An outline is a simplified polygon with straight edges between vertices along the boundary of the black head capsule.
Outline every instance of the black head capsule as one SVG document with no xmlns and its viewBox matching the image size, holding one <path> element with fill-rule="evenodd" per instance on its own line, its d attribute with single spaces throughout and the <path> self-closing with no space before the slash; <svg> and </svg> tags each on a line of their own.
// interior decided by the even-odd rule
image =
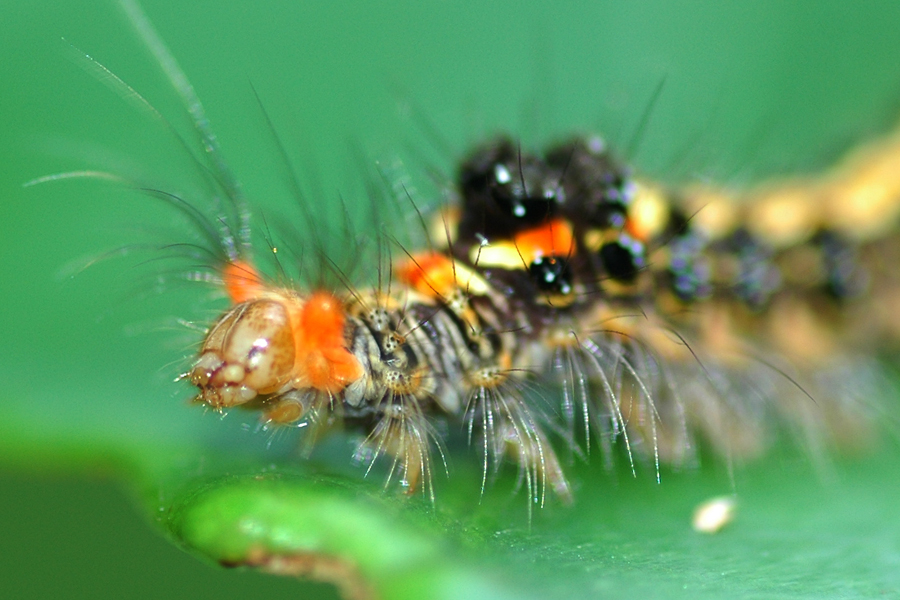
<svg viewBox="0 0 900 600">
<path fill-rule="evenodd" d="M 463 214 L 459 229 L 459 238 L 466 240 L 474 239 L 480 235 L 490 240 L 510 237 L 517 232 L 542 224 L 556 215 L 564 197 L 559 184 L 560 174 L 536 156 L 524 153 L 512 141 L 504 138 L 479 150 L 464 163 L 459 173 L 459 191 L 462 197 Z"/>
<path fill-rule="evenodd" d="M 646 266 L 645 249 L 644 244 L 624 232 L 618 234 L 616 239 L 602 245 L 599 250 L 599 257 L 606 275 L 614 280 L 627 283 L 635 280 L 639 272 Z"/>
<path fill-rule="evenodd" d="M 538 290 L 548 294 L 566 296 L 572 293 L 572 273 L 566 258 L 557 256 L 538 256 L 529 266 L 528 271 Z"/>
</svg>

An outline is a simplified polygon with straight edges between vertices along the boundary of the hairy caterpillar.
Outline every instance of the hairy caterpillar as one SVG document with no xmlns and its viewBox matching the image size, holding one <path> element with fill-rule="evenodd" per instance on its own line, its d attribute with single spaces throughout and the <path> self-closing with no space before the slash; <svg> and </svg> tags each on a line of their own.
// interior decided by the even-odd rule
<svg viewBox="0 0 900 600">
<path fill-rule="evenodd" d="M 849 253 L 878 254 L 892 239 L 876 226 L 889 221 L 891 202 L 886 213 L 809 217 L 808 199 L 789 202 L 790 221 L 800 221 L 780 239 L 762 224 L 738 233 L 734 223 L 754 223 L 760 208 L 743 208 L 727 194 L 676 192 L 629 181 L 624 171 L 592 137 L 533 152 L 507 140 L 497 140 L 471 155 L 463 172 L 482 183 L 461 186 L 462 212 L 444 211 L 429 249 L 382 271 L 384 282 L 371 290 L 353 286 L 314 290 L 259 275 L 241 243 L 241 209 L 222 237 L 217 215 L 206 215 L 219 263 L 214 265 L 236 305 L 215 325 L 189 378 L 201 387 L 200 401 L 219 408 L 255 401 L 273 424 L 314 417 L 326 424 L 336 413 L 371 436 L 368 450 L 393 455 L 409 490 L 428 486 L 430 458 L 438 434 L 431 421 L 447 418 L 465 423 L 485 457 L 485 475 L 508 454 L 518 464 L 536 498 L 546 483 L 564 499 L 570 492 L 550 438 L 565 446 L 595 440 L 608 447 L 617 437 L 630 452 L 654 462 L 688 460 L 696 437 L 704 437 L 726 454 L 753 453 L 772 412 L 798 413 L 784 422 L 800 424 L 813 439 L 842 430 L 816 421 L 844 421 L 844 408 L 855 414 L 842 390 L 798 380 L 788 368 L 813 377 L 826 372 L 820 360 L 844 357 L 834 352 L 802 352 L 825 344 L 772 339 L 760 330 L 786 331 L 785 323 L 819 315 L 806 306 L 832 308 L 826 295 L 853 296 L 860 272 Z M 879 328 L 890 319 L 858 320 L 842 309 L 835 318 L 848 321 L 839 334 L 840 348 L 852 347 L 851 335 Z M 533 392 L 534 373 L 555 381 L 558 392 Z M 802 300 L 799 312 L 779 304 L 771 295 L 797 296 Z M 257 344 L 258 339 L 293 356 L 275 359 Z M 834 330 L 830 316 L 825 328 L 813 323 L 805 338 Z M 775 349 L 766 361 L 738 345 L 746 338 L 758 354 Z M 602 199 L 571 206 L 567 200 L 596 194 Z M 451 364 L 439 370 L 435 356 L 446 350 Z M 797 280 L 793 288 L 772 273 L 781 270 Z M 887 286 L 880 298 L 891 295 L 890 279 L 873 278 Z M 331 324 L 298 326 L 305 317 Z M 239 351 L 228 344 L 238 339 L 250 347 Z M 850 195 L 835 194 L 836 211 Z M 244 326 L 252 336 L 229 337 Z M 849 264 L 851 282 L 840 279 Z M 220 361 L 232 349 L 237 358 Z M 258 361 L 267 361 L 264 379 Z"/>
<path fill-rule="evenodd" d="M 254 267 L 237 223 L 230 223 L 222 241 L 221 281 L 234 305 L 210 327 L 195 365 L 183 376 L 200 389 L 196 400 L 218 410 L 254 406 L 268 425 L 303 421 L 330 427 L 338 422 L 366 436 L 357 453 L 373 460 L 386 453 L 408 492 L 432 488 L 432 453 L 442 445 L 435 420 L 460 423 L 483 456 L 484 480 L 506 457 L 516 464 L 532 498 L 542 502 L 545 488 L 567 501 L 572 495 L 551 438 L 556 433 L 571 445 L 580 427 L 587 445 L 595 438 L 608 459 L 616 440 L 623 444 L 634 469 L 635 456 L 657 464 L 690 461 L 701 438 L 727 457 L 759 453 L 773 420 L 798 427 L 815 444 L 827 437 L 859 437 L 866 424 L 864 399 L 828 375 L 851 360 L 839 349 L 896 327 L 894 315 L 876 310 L 877 304 L 850 306 L 861 295 L 880 300 L 897 295 L 897 281 L 886 272 L 865 270 L 858 255 L 886 255 L 897 244 L 893 235 L 900 204 L 900 146 L 892 139 L 841 166 L 823 183 L 786 184 L 750 194 L 760 196 L 749 205 L 721 190 L 669 190 L 632 178 L 598 138 L 578 138 L 534 154 L 503 137 L 471 153 L 457 172 L 455 202 L 439 215 L 431 248 L 396 261 L 377 288 L 318 289 L 266 278 Z M 557 410 L 541 408 L 539 400 L 561 403 Z"/>
<path fill-rule="evenodd" d="M 223 269 L 223 282 L 234 304 L 210 329 L 194 367 L 185 376 L 201 390 L 196 400 L 219 410 L 255 402 L 267 423 L 328 422 L 337 417 L 368 435 L 361 449 L 391 456 L 407 489 L 430 488 L 432 448 L 439 443 L 431 420 L 449 418 L 461 422 L 484 455 L 485 476 L 506 454 L 517 464 L 533 495 L 548 487 L 564 500 L 570 497 L 569 487 L 549 436 L 557 429 L 570 444 L 578 426 L 599 442 L 606 457 L 618 439 L 629 453 L 656 462 L 685 462 L 701 438 L 727 457 L 758 453 L 773 420 L 799 427 L 814 444 L 829 436 L 855 438 L 866 425 L 865 398 L 838 385 L 849 356 L 838 350 L 896 329 L 894 313 L 880 309 L 880 302 L 896 296 L 899 282 L 873 260 L 895 251 L 894 223 L 900 206 L 900 153 L 894 139 L 847 162 L 825 185 L 778 186 L 745 208 L 721 192 L 695 191 L 676 204 L 673 194 L 632 179 L 612 160 L 599 138 L 562 143 L 541 156 L 526 153 L 505 138 L 476 151 L 460 169 L 459 204 L 441 214 L 446 240 L 431 250 L 411 254 L 394 266 L 394 281 L 372 290 L 302 290 L 265 281 L 244 255 L 233 254 Z M 562 421 L 554 424 L 528 391 L 539 377 L 557 387 L 537 393 L 561 402 Z"/>
</svg>

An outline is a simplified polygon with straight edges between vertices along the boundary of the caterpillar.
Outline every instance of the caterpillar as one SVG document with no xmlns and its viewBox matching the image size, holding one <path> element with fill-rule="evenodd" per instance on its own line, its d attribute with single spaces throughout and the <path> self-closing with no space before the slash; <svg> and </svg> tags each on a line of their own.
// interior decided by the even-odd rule
<svg viewBox="0 0 900 600">
<path fill-rule="evenodd" d="M 423 217 L 424 250 L 396 245 L 389 265 L 378 262 L 379 283 L 357 284 L 339 270 L 339 284 L 312 286 L 268 247 L 257 253 L 276 258 L 284 273 L 275 277 L 257 266 L 245 202 L 223 162 L 199 103 L 186 83 L 179 85 L 201 138 L 210 151 L 208 169 L 226 200 L 226 211 L 208 215 L 169 192 L 154 192 L 191 218 L 205 245 L 199 254 L 232 303 L 209 327 L 194 361 L 182 377 L 196 387 L 196 401 L 219 412 L 239 407 L 258 410 L 266 426 L 309 424 L 312 437 L 338 427 L 362 434 L 357 457 L 371 464 L 386 455 L 392 479 L 412 494 L 423 490 L 433 497 L 433 471 L 451 430 L 459 429 L 483 458 L 482 486 L 507 461 L 517 467 L 530 498 L 542 503 L 547 492 L 567 502 L 573 495 L 559 449 L 588 453 L 594 445 L 607 462 L 622 448 L 630 466 L 691 463 L 702 444 L 730 459 L 761 453 L 773 428 L 795 428 L 813 446 L 835 439 L 864 440 L 868 425 L 865 387 L 847 390 L 845 370 L 865 371 L 852 349 L 897 331 L 891 303 L 898 289 L 890 258 L 896 250 L 900 147 L 894 138 L 865 148 L 816 180 L 778 184 L 740 194 L 723 189 L 668 188 L 632 174 L 600 137 L 577 136 L 535 151 L 510 137 L 496 137 L 473 150 L 460 162 L 448 204 Z M 187 81 L 147 23 L 139 27 L 172 81 Z"/>
<path fill-rule="evenodd" d="M 389 455 L 407 491 L 431 487 L 433 448 L 441 446 L 434 419 L 460 423 L 483 455 L 485 476 L 507 457 L 515 463 L 536 498 L 547 488 L 564 501 L 572 494 L 551 437 L 574 443 L 577 428 L 609 458 L 617 441 L 625 446 L 629 459 L 680 464 L 691 458 L 701 440 L 730 458 L 759 453 L 773 421 L 798 427 L 812 444 L 830 437 L 858 439 L 866 425 L 865 395 L 839 387 L 843 373 L 832 368 L 853 364 L 846 348 L 897 329 L 894 312 L 879 309 L 879 300 L 897 296 L 898 282 L 876 260 L 896 251 L 895 223 L 900 205 L 900 148 L 894 139 L 846 161 L 824 185 L 785 185 L 758 192 L 761 197 L 745 205 L 721 191 L 669 191 L 632 177 L 598 138 L 576 138 L 534 155 L 504 137 L 479 148 L 464 161 L 457 175 L 457 204 L 445 208 L 438 217 L 445 234 L 431 249 L 407 255 L 392 267 L 392 281 L 371 289 L 324 290 L 286 287 L 264 279 L 245 254 L 233 253 L 222 267 L 222 281 L 233 304 L 210 328 L 193 368 L 183 376 L 198 387 L 197 401 L 218 410 L 252 404 L 269 424 L 340 422 L 366 435 L 360 452 Z M 557 401 L 556 411 L 541 405 Z"/>
<path fill-rule="evenodd" d="M 358 455 L 388 455 L 406 490 L 431 489 L 433 451 L 442 444 L 434 420 L 457 422 L 483 455 L 484 478 L 507 458 L 515 463 L 532 496 L 542 501 L 545 488 L 567 502 L 572 492 L 550 437 L 555 435 L 571 446 L 580 428 L 587 446 L 595 438 L 608 459 L 617 441 L 624 445 L 633 470 L 635 459 L 681 464 L 692 459 L 700 440 L 730 458 L 759 453 L 773 421 L 797 427 L 813 445 L 828 437 L 859 439 L 865 426 L 865 394 L 841 387 L 841 370 L 854 363 L 846 349 L 897 329 L 896 317 L 880 303 L 900 291 L 882 259 L 896 251 L 895 225 L 900 207 L 900 147 L 893 139 L 846 160 L 823 183 L 785 184 L 749 193 L 758 197 L 746 203 L 722 190 L 668 190 L 633 177 L 598 137 L 576 138 L 533 154 L 506 137 L 485 144 L 467 157 L 458 170 L 453 202 L 439 213 L 429 250 L 409 253 L 391 266 L 391 280 L 371 289 L 304 289 L 267 280 L 236 246 L 227 245 L 221 280 L 233 304 L 210 328 L 194 366 L 183 376 L 198 388 L 197 401 L 217 410 L 249 405 L 260 410 L 265 424 L 340 422 L 366 436 Z"/>
</svg>

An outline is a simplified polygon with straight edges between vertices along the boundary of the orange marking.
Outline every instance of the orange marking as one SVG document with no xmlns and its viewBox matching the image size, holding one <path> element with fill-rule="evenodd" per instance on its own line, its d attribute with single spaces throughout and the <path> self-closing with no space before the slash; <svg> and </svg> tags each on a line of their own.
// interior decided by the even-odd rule
<svg viewBox="0 0 900 600">
<path fill-rule="evenodd" d="M 395 273 L 399 281 L 411 287 L 420 293 L 433 298 L 449 296 L 457 284 L 456 275 L 452 261 L 444 255 L 437 252 L 425 252 L 413 256 L 408 260 L 402 262 L 395 267 Z"/>
<path fill-rule="evenodd" d="M 238 261 L 228 263 L 223 270 L 223 278 L 226 291 L 234 304 L 237 304 L 258 298 L 263 288 L 260 276 L 254 267 L 250 263 L 242 261 Z"/>
<path fill-rule="evenodd" d="M 563 219 L 554 219 L 537 227 L 518 233 L 514 238 L 514 243 L 526 264 L 531 264 L 538 256 L 571 256 L 575 250 L 575 243 L 571 225 Z"/>
<path fill-rule="evenodd" d="M 647 243 L 649 239 L 649 229 L 635 219 L 627 218 L 624 228 L 624 231 L 633 238 L 643 243 Z"/>
<path fill-rule="evenodd" d="M 350 383 L 363 376 L 363 369 L 356 357 L 347 349 L 344 332 L 345 314 L 343 303 L 327 291 L 314 292 L 299 309 L 293 320 L 296 349 L 295 364 L 295 372 L 303 385 L 332 394 L 338 393 Z"/>
</svg>

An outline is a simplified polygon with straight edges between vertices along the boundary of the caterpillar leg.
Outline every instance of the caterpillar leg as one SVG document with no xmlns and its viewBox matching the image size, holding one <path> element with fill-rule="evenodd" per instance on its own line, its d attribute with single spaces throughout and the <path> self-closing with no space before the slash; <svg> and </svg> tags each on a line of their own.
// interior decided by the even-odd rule
<svg viewBox="0 0 900 600">
<path fill-rule="evenodd" d="M 512 419 L 502 419 L 497 428 L 495 443 L 500 446 L 494 450 L 499 455 L 504 449 L 507 456 L 517 463 L 520 475 L 533 500 L 543 506 L 548 487 L 560 500 L 567 504 L 573 501 L 572 493 L 555 451 L 541 429 L 533 424 L 526 427 Z"/>
<path fill-rule="evenodd" d="M 482 493 L 486 485 L 489 472 L 498 470 L 505 457 L 515 461 L 519 469 L 520 483 L 524 483 L 530 497 L 534 502 L 543 506 L 548 488 L 565 503 L 572 502 L 572 493 L 556 453 L 543 430 L 543 426 L 517 389 L 507 383 L 497 387 L 483 386 L 477 389 L 470 400 L 466 417 L 471 442 L 475 430 L 480 429 L 483 454 L 483 470 Z"/>
<path fill-rule="evenodd" d="M 292 389 L 284 393 L 272 397 L 265 400 L 260 407 L 262 411 L 261 420 L 265 425 L 289 425 L 301 422 L 313 424 L 318 427 L 331 421 L 335 400 L 333 396 L 327 393 L 312 389 Z"/>
<path fill-rule="evenodd" d="M 435 444 L 442 458 L 443 454 L 436 433 L 414 398 L 408 397 L 389 397 L 384 399 L 380 411 L 380 416 L 375 422 L 369 434 L 356 451 L 355 459 L 369 463 L 367 474 L 381 455 L 388 455 L 391 459 L 391 465 L 385 483 L 386 488 L 397 477 L 408 495 L 414 495 L 420 488 L 434 501 L 433 476 L 433 468 L 431 456 L 431 444 Z"/>
</svg>

